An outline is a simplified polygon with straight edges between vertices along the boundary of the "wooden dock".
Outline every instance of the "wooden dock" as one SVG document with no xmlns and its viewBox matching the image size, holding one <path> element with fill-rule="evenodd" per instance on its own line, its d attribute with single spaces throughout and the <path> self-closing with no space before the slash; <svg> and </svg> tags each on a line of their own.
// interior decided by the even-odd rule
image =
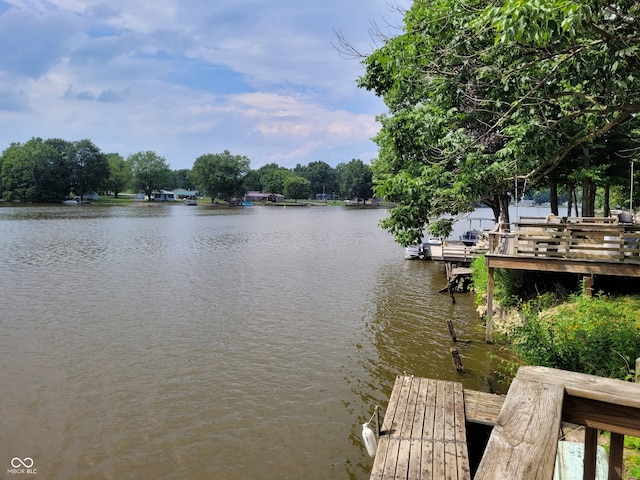
<svg viewBox="0 0 640 480">
<path fill-rule="evenodd" d="M 430 247 L 431 253 L 431 260 L 437 261 L 441 261 L 461 266 L 468 266 L 472 263 L 474 259 L 488 251 L 488 246 L 466 246 L 460 242 L 456 243 L 448 243 L 445 245 L 434 245 Z"/>
<path fill-rule="evenodd" d="M 405 376 L 397 376 L 385 416 L 371 475 L 372 480 L 468 479 L 481 480 L 507 479 L 520 480 L 552 480 L 563 421 L 585 427 L 583 480 L 594 480 L 596 472 L 597 435 L 599 430 L 611 432 L 608 479 L 622 480 L 622 459 L 624 435 L 640 436 L 640 384 L 541 367 L 521 367 L 506 397 L 464 390 L 460 383 Z M 493 426 L 486 448 L 469 442 L 465 433 L 472 422 Z M 482 447 L 481 458 L 477 465 L 470 465 L 470 452 Z"/>
<path fill-rule="evenodd" d="M 449 382 L 408 376 L 397 376 L 381 431 L 381 435 L 371 475 L 372 480 L 433 478 L 434 479 L 471 479 L 466 439 L 463 389 L 460 383 Z"/>
<path fill-rule="evenodd" d="M 595 275 L 610 276 L 640 277 L 640 224 L 620 223 L 617 218 L 593 218 L 558 219 L 551 222 L 541 218 L 529 218 L 515 224 L 512 233 L 493 232 L 489 234 L 489 249 L 485 254 L 485 263 L 488 269 L 486 340 L 491 343 L 493 335 L 493 306 L 494 272 L 495 268 L 571 273 L 591 278 L 588 282 L 592 282 Z"/>
</svg>

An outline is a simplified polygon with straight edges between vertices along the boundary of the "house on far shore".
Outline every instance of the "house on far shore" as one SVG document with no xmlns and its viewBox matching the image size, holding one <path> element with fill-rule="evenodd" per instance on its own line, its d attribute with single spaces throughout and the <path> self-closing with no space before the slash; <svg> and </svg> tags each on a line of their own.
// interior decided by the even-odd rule
<svg viewBox="0 0 640 480">
<path fill-rule="evenodd" d="M 197 190 L 188 190 L 179 188 L 172 191 L 177 199 L 183 199 L 187 197 L 198 197 L 201 193 Z"/>
<path fill-rule="evenodd" d="M 161 190 L 158 192 L 153 192 L 152 195 L 152 201 L 174 201 L 176 200 L 176 196 L 173 192 L 165 190 Z"/>
<path fill-rule="evenodd" d="M 244 194 L 243 200 L 247 202 L 271 202 L 273 203 L 282 202 L 285 200 L 285 196 L 281 194 L 266 193 L 255 191 L 251 191 Z"/>
</svg>

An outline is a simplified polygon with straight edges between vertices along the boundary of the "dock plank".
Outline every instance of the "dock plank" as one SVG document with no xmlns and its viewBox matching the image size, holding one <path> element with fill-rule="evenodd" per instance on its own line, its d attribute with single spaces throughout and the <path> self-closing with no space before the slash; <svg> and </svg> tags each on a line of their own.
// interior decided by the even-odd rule
<svg viewBox="0 0 640 480">
<path fill-rule="evenodd" d="M 554 470 L 558 436 L 560 431 L 564 390 L 563 385 L 554 385 L 527 380 L 516 376 L 510 388 L 475 476 L 475 480 L 491 480 L 500 478 L 525 479 L 552 479 Z"/>
<path fill-rule="evenodd" d="M 492 426 L 495 425 L 501 409 L 504 402 L 505 396 L 466 389 L 464 391 L 464 404 L 466 421 L 470 423 L 475 423 Z"/>
</svg>

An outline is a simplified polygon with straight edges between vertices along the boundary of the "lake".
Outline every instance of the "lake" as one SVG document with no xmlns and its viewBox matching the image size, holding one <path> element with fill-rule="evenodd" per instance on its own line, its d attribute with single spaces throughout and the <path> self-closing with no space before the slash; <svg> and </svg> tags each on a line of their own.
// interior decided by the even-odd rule
<svg viewBox="0 0 640 480">
<path fill-rule="evenodd" d="M 141 203 L 124 206 L 0 206 L 0 347 L 2 395 L 0 402 L 0 464 L 10 470 L 12 459 L 32 459 L 37 478 L 58 479 L 330 479 L 367 479 L 372 463 L 360 439 L 361 424 L 369 419 L 377 403 L 384 409 L 396 375 L 404 373 L 463 382 L 466 388 L 486 389 L 493 380 L 492 348 L 486 345 L 472 294 L 457 295 L 455 304 L 439 290 L 447 284 L 442 263 L 404 260 L 404 251 L 378 224 L 386 210 L 339 207 L 252 207 L 227 209 Z M 466 371 L 458 376 L 448 355 L 451 342 L 445 321 L 453 319 L 459 338 L 469 341 L 458 346 Z"/>
</svg>

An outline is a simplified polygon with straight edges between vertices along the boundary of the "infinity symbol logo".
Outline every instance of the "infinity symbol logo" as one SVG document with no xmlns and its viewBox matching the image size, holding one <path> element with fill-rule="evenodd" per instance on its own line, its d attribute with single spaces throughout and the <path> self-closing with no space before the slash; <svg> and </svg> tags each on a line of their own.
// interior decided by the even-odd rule
<svg viewBox="0 0 640 480">
<path fill-rule="evenodd" d="M 34 464 L 33 458 L 27 457 L 23 458 L 25 459 L 21 459 L 17 457 L 14 457 L 11 461 L 11 463 L 12 467 L 17 468 L 21 466 L 25 467 L 26 468 L 31 468 Z"/>
</svg>

